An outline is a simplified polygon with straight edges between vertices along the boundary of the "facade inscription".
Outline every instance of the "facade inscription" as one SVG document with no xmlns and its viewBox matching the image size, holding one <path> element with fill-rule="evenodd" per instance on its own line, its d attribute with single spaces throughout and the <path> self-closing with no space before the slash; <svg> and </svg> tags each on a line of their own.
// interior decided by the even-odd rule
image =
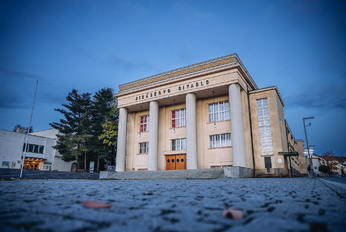
<svg viewBox="0 0 346 232">
<path fill-rule="evenodd" d="M 168 89 L 163 89 L 155 91 L 145 93 L 145 94 L 136 95 L 135 100 L 138 101 L 146 99 L 149 99 L 153 97 L 165 95 L 169 95 L 171 92 L 171 88 L 166 88 Z M 195 81 L 187 84 L 179 85 L 177 89 L 178 91 L 182 91 L 195 88 L 204 87 L 205 85 L 209 85 L 209 80 L 205 80 L 201 81 Z"/>
</svg>

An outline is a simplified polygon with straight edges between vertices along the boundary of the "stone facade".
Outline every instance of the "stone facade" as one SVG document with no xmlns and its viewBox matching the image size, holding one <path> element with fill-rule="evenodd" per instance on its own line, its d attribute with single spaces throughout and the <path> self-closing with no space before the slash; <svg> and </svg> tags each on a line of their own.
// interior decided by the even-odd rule
<svg viewBox="0 0 346 232">
<path fill-rule="evenodd" d="M 200 169 L 219 168 L 234 166 L 252 169 L 257 175 L 287 175 L 292 163 L 288 165 L 289 160 L 279 153 L 295 151 L 299 153 L 294 166 L 295 170 L 303 173 L 304 169 L 303 142 L 295 140 L 284 118 L 283 102 L 277 88 L 273 87 L 259 89 L 236 54 L 218 58 L 121 85 L 117 95 L 120 111 L 118 145 L 116 171 L 145 170 L 166 170 L 170 162 L 175 162 L 177 168 L 179 162 L 185 162 L 187 169 Z M 184 122 L 182 126 L 175 126 L 175 112 L 182 110 Z M 187 141 L 178 149 L 173 149 L 176 140 Z M 150 149 L 143 152 L 142 146 L 147 147 L 146 143 Z M 143 130 L 143 126 L 148 127 L 148 130 Z"/>
</svg>

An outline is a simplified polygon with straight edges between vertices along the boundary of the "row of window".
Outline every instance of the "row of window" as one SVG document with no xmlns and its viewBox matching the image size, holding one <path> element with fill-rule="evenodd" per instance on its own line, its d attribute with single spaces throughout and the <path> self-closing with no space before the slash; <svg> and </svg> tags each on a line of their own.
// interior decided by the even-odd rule
<svg viewBox="0 0 346 232">
<path fill-rule="evenodd" d="M 267 97 L 262 99 L 258 99 L 256 100 L 258 120 L 260 143 L 262 155 L 268 155 L 273 154 L 272 140 L 271 131 L 270 118 Z M 226 120 L 230 119 L 229 105 L 229 101 L 220 102 L 209 104 L 208 108 L 209 112 L 209 122 L 214 122 Z M 172 111 L 171 120 L 171 124 L 172 128 L 177 128 L 186 126 L 186 109 L 180 109 Z M 221 135 L 214 135 L 210 136 L 210 147 L 213 148 L 218 147 L 231 146 L 230 134 L 225 134 Z M 140 117 L 140 132 L 147 132 L 149 129 L 148 122 L 149 124 L 149 116 L 145 115 Z M 186 146 L 186 141 L 178 141 L 174 143 L 172 139 L 172 149 L 179 150 L 176 147 L 180 149 L 185 146 Z M 148 148 L 144 147 L 146 150 L 146 152 Z"/>
<path fill-rule="evenodd" d="M 260 139 L 260 143 L 262 155 L 268 155 L 273 154 L 272 139 L 271 131 L 270 118 L 268 104 L 268 99 L 266 98 L 262 98 L 264 99 L 260 99 L 256 100 L 258 119 L 259 135 Z"/>
<path fill-rule="evenodd" d="M 230 133 L 224 133 L 226 134 L 222 134 L 210 135 L 210 148 L 218 148 L 231 146 L 231 137 Z M 178 138 L 180 139 L 175 139 L 171 140 L 171 145 L 172 151 L 175 151 L 186 150 L 187 145 L 186 144 L 186 138 Z M 143 142 L 139 143 L 139 154 L 143 154 L 148 153 L 149 149 L 149 143 L 147 142 Z"/>
<path fill-rule="evenodd" d="M 26 148 L 26 152 L 36 153 L 39 154 L 43 154 L 44 150 L 44 146 L 42 145 L 31 144 L 27 144 L 27 145 L 26 147 L 24 143 L 23 146 L 23 153 L 25 150 L 25 146 Z"/>
<path fill-rule="evenodd" d="M 228 100 L 223 102 L 213 103 L 208 105 L 209 113 L 209 122 L 214 122 L 228 120 L 230 119 L 229 104 Z M 186 125 L 186 110 L 184 109 L 178 109 L 180 110 L 175 110 L 171 112 L 171 127 L 174 128 L 185 127 Z M 140 117 L 140 132 L 145 132 L 149 131 L 149 115 L 145 115 Z"/>
</svg>

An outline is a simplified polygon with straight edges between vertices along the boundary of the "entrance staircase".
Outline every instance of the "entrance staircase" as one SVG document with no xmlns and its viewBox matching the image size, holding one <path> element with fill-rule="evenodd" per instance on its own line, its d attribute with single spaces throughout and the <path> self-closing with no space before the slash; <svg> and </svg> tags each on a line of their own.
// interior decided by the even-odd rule
<svg viewBox="0 0 346 232">
<path fill-rule="evenodd" d="M 99 177 L 101 179 L 126 180 L 137 180 L 160 179 L 209 179 L 224 178 L 224 169 L 218 168 L 213 169 L 208 169 L 186 170 L 171 170 L 149 171 L 135 171 L 117 172 L 101 171 Z"/>
</svg>

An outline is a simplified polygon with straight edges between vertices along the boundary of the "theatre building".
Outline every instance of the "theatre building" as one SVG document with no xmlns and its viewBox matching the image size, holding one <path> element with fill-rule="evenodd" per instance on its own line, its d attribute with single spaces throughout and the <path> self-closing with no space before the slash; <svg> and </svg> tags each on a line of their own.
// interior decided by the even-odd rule
<svg viewBox="0 0 346 232">
<path fill-rule="evenodd" d="M 236 54 L 232 54 L 159 74 L 120 85 L 118 95 L 119 120 L 116 165 L 116 171 L 196 169 L 204 169 L 230 167 L 240 167 L 255 170 L 257 175 L 264 174 L 278 174 L 287 175 L 289 171 L 304 172 L 302 165 L 305 161 L 303 154 L 303 142 L 295 140 L 285 120 L 283 111 L 284 103 L 276 87 L 259 88 L 254 81 Z"/>
</svg>

